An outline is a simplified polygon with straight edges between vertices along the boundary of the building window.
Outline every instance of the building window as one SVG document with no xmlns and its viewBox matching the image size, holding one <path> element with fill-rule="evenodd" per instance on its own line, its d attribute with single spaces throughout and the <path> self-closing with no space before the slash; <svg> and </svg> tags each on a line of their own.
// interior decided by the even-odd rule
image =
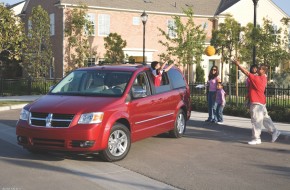
<svg viewBox="0 0 290 190">
<path fill-rule="evenodd" d="M 32 21 L 30 20 L 28 20 L 28 30 L 31 30 L 32 28 Z"/>
<path fill-rule="evenodd" d="M 53 13 L 49 15 L 50 21 L 50 34 L 51 36 L 55 35 L 55 14 Z"/>
<path fill-rule="evenodd" d="M 49 74 L 50 78 L 54 78 L 54 68 L 51 66 L 50 65 Z"/>
<path fill-rule="evenodd" d="M 290 50 L 290 25 L 288 28 L 288 46 Z"/>
<path fill-rule="evenodd" d="M 87 63 L 88 67 L 93 66 L 95 66 L 95 58 L 88 58 L 88 65 Z"/>
<path fill-rule="evenodd" d="M 32 21 L 30 20 L 28 20 L 28 26 L 27 24 L 28 29 L 27 27 L 28 31 L 27 29 L 28 38 L 29 37 L 33 36 L 31 34 L 32 25 Z"/>
<path fill-rule="evenodd" d="M 140 25 L 140 17 L 133 17 L 133 25 Z"/>
<path fill-rule="evenodd" d="M 272 25 L 273 29 L 273 34 L 276 35 L 278 30 L 278 26 L 275 24 Z"/>
<path fill-rule="evenodd" d="M 206 22 L 205 21 L 202 25 L 203 29 L 206 30 L 207 30 L 208 26 L 208 23 Z"/>
<path fill-rule="evenodd" d="M 110 32 L 110 15 L 106 14 L 99 14 L 98 17 L 98 35 L 101 36 L 108 36 Z"/>
<path fill-rule="evenodd" d="M 91 34 L 89 35 L 94 36 L 95 36 L 95 14 L 93 13 L 88 13 L 87 15 L 87 19 L 90 23 L 92 28 Z M 86 30 L 86 34 L 88 34 L 87 28 Z"/>
<path fill-rule="evenodd" d="M 168 30 L 168 34 L 170 38 L 176 38 L 177 36 L 176 29 L 176 25 L 174 21 L 175 20 L 168 20 L 167 24 Z"/>
<path fill-rule="evenodd" d="M 273 33 L 272 34 L 276 41 L 277 39 L 278 26 L 274 24 L 272 26 L 272 31 L 269 31 Z"/>
</svg>

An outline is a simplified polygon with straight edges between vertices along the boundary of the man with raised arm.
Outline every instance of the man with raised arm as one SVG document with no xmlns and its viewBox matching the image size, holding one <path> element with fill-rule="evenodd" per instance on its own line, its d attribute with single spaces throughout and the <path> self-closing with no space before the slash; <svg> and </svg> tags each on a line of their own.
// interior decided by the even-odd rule
<svg viewBox="0 0 290 190">
<path fill-rule="evenodd" d="M 258 69 L 258 75 L 253 74 L 251 73 L 246 69 L 241 66 L 239 60 L 236 59 L 232 61 L 232 63 L 238 66 L 241 71 L 249 78 L 249 93 L 250 105 L 250 109 L 252 128 L 252 140 L 247 144 L 254 145 L 261 144 L 261 140 L 260 136 L 261 134 L 262 126 L 264 126 L 271 135 L 272 133 L 272 142 L 275 142 L 278 137 L 279 137 L 280 133 L 275 127 L 272 121 L 270 116 L 268 114 L 266 107 L 266 100 L 265 91 L 267 83 L 267 78 L 266 74 L 268 69 L 266 65 L 261 65 Z"/>
</svg>

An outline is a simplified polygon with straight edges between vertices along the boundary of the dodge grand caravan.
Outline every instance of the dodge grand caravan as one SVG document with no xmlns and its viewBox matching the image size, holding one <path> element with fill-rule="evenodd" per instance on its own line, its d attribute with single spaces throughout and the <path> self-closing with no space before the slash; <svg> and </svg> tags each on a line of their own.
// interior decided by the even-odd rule
<svg viewBox="0 0 290 190">
<path fill-rule="evenodd" d="M 190 93 L 189 88 L 181 72 L 178 68 L 174 67 L 162 75 L 162 81 L 161 86 L 155 88 L 150 67 L 143 65 L 131 65 L 105 66 L 100 66 L 77 69 L 69 74 L 50 90 L 50 92 L 32 103 L 27 105 L 22 109 L 16 130 L 18 144 L 22 146 L 31 152 L 46 151 L 60 151 L 74 153 L 91 153 L 98 152 L 105 161 L 117 161 L 123 159 L 129 151 L 132 142 L 163 133 L 169 132 L 169 135 L 175 138 L 181 138 L 186 128 L 186 122 L 190 116 Z"/>
</svg>

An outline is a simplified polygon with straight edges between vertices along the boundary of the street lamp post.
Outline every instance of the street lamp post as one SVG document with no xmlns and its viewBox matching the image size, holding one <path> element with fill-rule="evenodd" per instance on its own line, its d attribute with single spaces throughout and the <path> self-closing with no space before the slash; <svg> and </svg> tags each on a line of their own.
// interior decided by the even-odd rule
<svg viewBox="0 0 290 190">
<path fill-rule="evenodd" d="M 258 0 L 253 0 L 254 8 L 254 30 L 253 28 L 254 32 L 256 28 L 256 22 L 257 12 L 257 8 Z M 253 64 L 256 64 L 256 46 L 254 43 L 253 48 Z M 256 36 L 254 35 L 253 35 L 254 37 Z"/>
<path fill-rule="evenodd" d="M 141 16 L 141 18 L 143 25 L 143 64 L 145 64 L 145 27 L 148 17 L 148 16 L 145 11 L 144 11 Z"/>
</svg>

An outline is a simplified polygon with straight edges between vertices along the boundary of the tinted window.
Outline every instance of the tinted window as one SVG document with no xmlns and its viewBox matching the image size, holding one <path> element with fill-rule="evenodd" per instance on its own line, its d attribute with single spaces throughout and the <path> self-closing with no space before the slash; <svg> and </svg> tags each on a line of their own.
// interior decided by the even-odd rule
<svg viewBox="0 0 290 190">
<path fill-rule="evenodd" d="M 179 88 L 185 87 L 186 85 L 186 83 L 183 76 L 178 70 L 174 69 L 170 69 L 168 72 L 169 77 L 171 82 L 174 89 Z"/>
</svg>

